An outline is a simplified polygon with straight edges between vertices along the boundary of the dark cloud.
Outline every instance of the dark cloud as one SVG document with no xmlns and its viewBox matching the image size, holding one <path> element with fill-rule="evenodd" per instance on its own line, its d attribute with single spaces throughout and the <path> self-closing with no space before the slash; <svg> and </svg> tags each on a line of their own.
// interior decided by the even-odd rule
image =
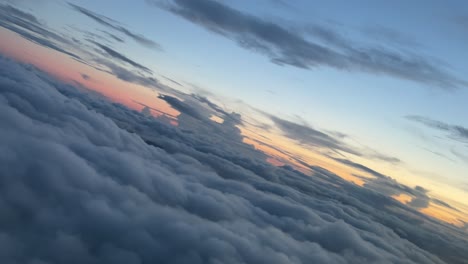
<svg viewBox="0 0 468 264">
<path fill-rule="evenodd" d="M 370 168 L 358 163 L 345 159 L 336 158 L 333 160 L 335 160 L 341 163 L 368 173 L 378 178 L 388 178 L 388 176 L 382 174 Z"/>
<path fill-rule="evenodd" d="M 86 80 L 90 80 L 92 78 L 88 75 L 83 73 L 79 74 L 81 75 L 82 79 Z"/>
<path fill-rule="evenodd" d="M 314 147 L 327 148 L 335 151 L 338 150 L 348 153 L 360 156 L 361 154 L 347 146 L 342 142 L 335 138 L 325 133 L 315 129 L 307 125 L 303 125 L 279 118 L 275 116 L 270 116 L 273 122 L 289 137 L 300 142 L 301 144 L 310 146 Z"/>
<path fill-rule="evenodd" d="M 338 151 L 358 156 L 364 157 L 369 159 L 382 161 L 395 164 L 403 162 L 401 160 L 395 157 L 386 155 L 369 148 L 356 148 L 349 145 L 342 140 L 349 136 L 340 132 L 334 131 L 321 131 L 313 128 L 307 124 L 300 124 L 279 118 L 262 112 L 264 114 L 268 116 L 275 124 L 278 128 L 282 130 L 285 135 L 290 138 L 297 141 L 305 146 L 313 147 L 332 150 L 336 155 L 343 156 Z M 329 154 L 328 154 L 328 156 L 334 156 Z"/>
<path fill-rule="evenodd" d="M 363 172 L 365 172 L 377 178 L 375 179 L 368 179 L 370 178 L 356 176 L 360 178 L 365 181 L 365 186 L 388 196 L 392 196 L 396 195 L 405 194 L 409 195 L 413 198 L 407 205 L 411 207 L 416 209 L 427 208 L 431 199 L 427 194 L 427 190 L 420 186 L 415 186 L 415 188 L 411 188 L 407 186 L 401 184 L 392 178 L 359 163 L 354 162 L 350 160 L 345 159 L 333 158 L 337 161 L 350 167 L 355 168 Z"/>
<path fill-rule="evenodd" d="M 79 31 L 88 37 L 92 38 L 87 40 L 101 49 L 95 49 L 87 44 L 74 38 L 68 38 L 67 36 L 51 31 L 34 16 L 9 5 L 0 5 L 0 26 L 8 29 L 18 34 L 28 40 L 42 46 L 70 56 L 76 61 L 91 67 L 97 70 L 109 73 L 124 81 L 134 83 L 148 87 L 163 90 L 169 89 L 160 83 L 156 78 L 150 76 L 146 76 L 142 73 L 129 70 L 106 58 L 111 58 L 116 61 L 124 63 L 134 67 L 138 70 L 151 74 L 153 73 L 150 69 L 130 59 L 124 55 L 107 46 L 96 41 L 96 39 L 108 40 L 101 35 L 75 28 L 72 30 Z M 77 51 L 79 55 L 73 52 L 69 51 L 69 49 Z M 100 68 L 100 66 L 104 66 L 109 69 Z"/>
<path fill-rule="evenodd" d="M 433 202 L 439 205 L 459 212 L 461 211 L 459 210 L 458 209 L 443 201 L 439 199 L 432 198 L 431 201 L 432 202 Z"/>
<path fill-rule="evenodd" d="M 468 128 L 462 126 L 449 124 L 426 117 L 414 115 L 410 115 L 405 117 L 407 118 L 405 119 L 422 124 L 430 128 L 441 131 L 447 133 L 448 137 L 454 140 L 464 143 L 468 143 Z"/>
<path fill-rule="evenodd" d="M 375 151 L 371 151 L 371 153 L 364 155 L 367 157 L 371 159 L 373 159 L 383 161 L 394 164 L 402 163 L 402 162 L 399 158 L 383 154 Z"/>
<path fill-rule="evenodd" d="M 151 107 L 143 103 L 139 102 L 135 100 L 132 101 L 144 107 L 142 110 L 142 113 L 144 109 L 147 113 L 149 109 L 150 110 L 158 113 L 158 114 L 166 116 L 172 119 L 177 119 L 177 117 L 163 112 L 158 109 Z"/>
<path fill-rule="evenodd" d="M 134 72 L 118 65 L 111 61 L 104 59 L 97 58 L 93 60 L 99 64 L 106 66 L 110 71 L 105 71 L 124 81 L 137 84 L 151 88 L 163 90 L 165 89 L 159 82 L 156 78 L 152 77 L 148 77 L 143 75 L 139 73 Z"/>
<path fill-rule="evenodd" d="M 197 110 L 193 108 L 189 105 L 180 100 L 175 97 L 167 95 L 160 95 L 157 97 L 165 101 L 172 106 L 172 107 L 180 112 L 190 116 L 196 119 L 201 120 L 205 118 L 205 117 L 200 114 Z"/>
<path fill-rule="evenodd" d="M 205 104 L 210 108 L 216 112 L 220 114 L 225 117 L 228 117 L 230 114 L 220 107 L 214 103 L 212 102 L 206 97 L 196 94 L 192 94 L 191 96 L 195 99 L 201 103 Z"/>
<path fill-rule="evenodd" d="M 0 58 L 0 182 L 0 263 L 19 263 L 250 263 L 463 263 L 467 258 L 468 242 L 460 229 L 430 218 L 380 193 L 348 183 L 326 169 L 315 167 L 313 176 L 305 175 L 289 167 L 274 167 L 265 162 L 263 154 L 243 143 L 235 120 L 219 124 L 219 130 L 186 130 L 183 122 L 198 122 L 195 118 L 179 120 L 180 127 L 169 126 L 157 119 L 77 89 L 54 79 L 32 67 Z M 183 102 L 200 111 L 187 96 Z"/>
<path fill-rule="evenodd" d="M 439 199 L 433 198 L 428 197 L 428 190 L 427 190 L 420 186 L 416 186 L 412 188 L 399 183 L 397 181 L 390 177 L 361 164 L 345 159 L 333 158 L 337 161 L 350 167 L 355 168 L 363 172 L 365 172 L 377 178 L 375 179 L 370 179 L 366 177 L 362 177 L 359 175 L 353 175 L 361 179 L 365 182 L 365 186 L 372 189 L 384 194 L 388 196 L 393 196 L 403 194 L 410 195 L 412 199 L 407 205 L 411 207 L 416 209 L 427 208 L 431 202 L 432 202 L 450 209 L 454 210 L 459 211 L 458 209 Z"/>
<path fill-rule="evenodd" d="M 95 42 L 92 42 L 96 45 L 103 50 L 109 55 L 112 57 L 121 61 L 129 64 L 135 67 L 148 73 L 152 73 L 152 71 L 148 68 L 128 58 L 122 54 L 114 50 L 109 47 L 99 43 Z"/>
<path fill-rule="evenodd" d="M 151 48 L 155 48 L 161 50 L 161 46 L 157 43 L 141 35 L 134 33 L 128 29 L 120 25 L 117 21 L 91 11 L 87 9 L 71 3 L 69 3 L 71 8 L 92 19 L 96 22 L 102 25 L 115 30 L 131 38 L 135 41 L 144 46 Z"/>
<path fill-rule="evenodd" d="M 255 51 L 268 57 L 274 63 L 281 65 L 287 65 L 307 69 L 317 67 L 326 66 L 341 70 L 360 71 L 376 74 L 383 74 L 402 79 L 413 81 L 443 89 L 450 89 L 468 86 L 467 82 L 454 76 L 445 68 L 427 58 L 409 52 L 397 51 L 379 46 L 367 46 L 357 45 L 343 38 L 337 33 L 330 29 L 319 26 L 311 26 L 310 30 L 314 36 L 332 45 L 323 45 L 310 39 L 296 31 L 289 30 L 281 24 L 265 20 L 236 10 L 220 2 L 211 0 L 175 0 L 168 2 L 152 0 L 150 2 L 205 28 L 215 33 L 231 39 L 244 48 Z"/>
<path fill-rule="evenodd" d="M 179 82 L 178 82 L 171 78 L 164 76 L 163 77 L 163 78 L 171 82 L 172 83 L 182 87 L 184 86 Z"/>
</svg>

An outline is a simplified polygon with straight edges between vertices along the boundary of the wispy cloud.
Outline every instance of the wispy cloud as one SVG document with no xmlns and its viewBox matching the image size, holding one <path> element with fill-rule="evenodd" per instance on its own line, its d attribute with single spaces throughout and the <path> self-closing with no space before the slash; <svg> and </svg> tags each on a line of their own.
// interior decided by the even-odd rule
<svg viewBox="0 0 468 264">
<path fill-rule="evenodd" d="M 358 163 L 354 162 L 350 160 L 339 158 L 337 158 L 333 159 L 341 163 L 357 169 L 370 174 L 378 178 L 389 178 L 389 177 L 378 172 L 368 167 Z"/>
<path fill-rule="evenodd" d="M 105 45 L 95 42 L 93 42 L 93 43 L 104 51 L 113 58 L 118 60 L 129 64 L 130 65 L 135 67 L 136 68 L 144 71 L 151 74 L 152 72 L 150 69 L 130 59 L 124 55 Z"/>
<path fill-rule="evenodd" d="M 380 46 L 369 46 L 356 44 L 345 40 L 336 31 L 320 26 L 314 26 L 315 36 L 326 40 L 331 45 L 324 45 L 319 42 L 315 42 L 300 33 L 288 29 L 281 24 L 244 13 L 228 6 L 221 2 L 210 0 L 175 0 L 168 2 L 163 2 L 155 0 L 150 0 L 150 2 L 211 31 L 234 41 L 240 46 L 267 56 L 272 62 L 281 65 L 287 65 L 307 69 L 325 66 L 341 70 L 367 72 L 375 74 L 382 74 L 401 79 L 413 81 L 446 90 L 468 86 L 466 81 L 454 76 L 444 67 L 423 56 L 412 53 L 387 49 Z"/>
<path fill-rule="evenodd" d="M 92 19 L 96 22 L 102 25 L 117 31 L 131 38 L 138 43 L 142 45 L 150 48 L 154 48 L 159 50 L 163 50 L 162 49 L 161 45 L 150 39 L 142 35 L 133 32 L 125 27 L 121 25 L 117 21 L 102 15 L 96 13 L 83 7 L 70 3 L 68 3 L 71 8 Z"/>
<path fill-rule="evenodd" d="M 348 146 L 344 143 L 326 133 L 313 128 L 308 125 L 304 124 L 299 124 L 274 116 L 270 115 L 271 120 L 284 132 L 286 136 L 292 139 L 296 140 L 300 143 L 306 146 L 323 148 L 328 149 L 335 151 L 341 151 L 352 154 L 360 156 L 361 154 Z"/>
<path fill-rule="evenodd" d="M 82 59 L 78 55 L 68 50 L 60 44 L 64 44 L 71 47 L 73 43 L 66 38 L 50 30 L 37 19 L 34 15 L 27 13 L 9 5 L 4 5 L 0 4 L 0 26 L 18 34 L 24 38 L 39 45 L 68 55 L 76 59 Z"/>
<path fill-rule="evenodd" d="M 395 157 L 383 154 L 367 147 L 358 147 L 350 145 L 343 140 L 349 136 L 342 133 L 334 131 L 324 131 L 314 128 L 306 123 L 298 123 L 280 118 L 275 116 L 262 113 L 268 116 L 281 131 L 289 138 L 295 140 L 307 148 L 312 148 L 330 150 L 333 152 L 331 156 L 338 156 L 342 157 L 343 153 L 350 154 L 368 159 L 381 161 L 394 164 L 403 163 L 400 159 Z"/>
<path fill-rule="evenodd" d="M 164 90 L 165 88 L 159 82 L 156 78 L 152 77 L 145 76 L 137 72 L 132 71 L 118 65 L 110 60 L 105 59 L 101 58 L 95 58 L 94 61 L 95 62 L 108 68 L 110 70 L 106 70 L 106 72 L 113 75 L 119 79 L 127 82 L 132 83 L 138 84 L 150 88 L 159 89 Z"/>
<path fill-rule="evenodd" d="M 405 119 L 425 125 L 427 127 L 443 132 L 445 132 L 448 137 L 453 140 L 463 143 L 468 143 L 468 128 L 458 125 L 454 125 L 432 119 L 427 117 L 415 115 L 408 115 Z"/>
</svg>

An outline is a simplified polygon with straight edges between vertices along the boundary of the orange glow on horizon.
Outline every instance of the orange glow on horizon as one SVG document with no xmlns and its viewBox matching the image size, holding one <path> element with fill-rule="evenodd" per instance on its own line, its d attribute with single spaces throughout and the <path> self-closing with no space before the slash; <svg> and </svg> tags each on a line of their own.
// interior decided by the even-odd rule
<svg viewBox="0 0 468 264">
<path fill-rule="evenodd" d="M 210 120 L 214 121 L 215 122 L 220 124 L 224 123 L 224 119 L 215 115 L 211 115 Z"/>
<path fill-rule="evenodd" d="M 333 160 L 318 154 L 299 146 L 289 139 L 277 134 L 269 133 L 271 132 L 261 131 L 251 127 L 247 128 L 240 127 L 242 135 L 244 136 L 244 143 L 251 145 L 277 161 L 282 163 L 291 165 L 296 169 L 306 174 L 310 175 L 312 172 L 311 168 L 305 165 L 305 164 L 317 166 L 319 166 L 332 172 L 344 179 L 357 185 L 362 186 L 366 183 L 364 180 L 353 175 L 358 173 L 358 171 L 348 167 Z M 297 160 L 299 160 L 305 163 L 304 165 Z M 282 149 L 280 151 L 274 148 Z M 274 165 L 276 164 L 269 162 Z"/>
<path fill-rule="evenodd" d="M 0 52 L 21 62 L 31 64 L 65 82 L 73 84 L 77 82 L 89 89 L 97 92 L 115 102 L 120 103 L 136 111 L 141 111 L 146 106 L 150 107 L 153 116 L 158 117 L 162 113 L 172 117 L 169 122 L 173 125 L 178 126 L 177 116 L 181 115 L 164 100 L 157 97 L 157 92 L 147 87 L 123 81 L 110 74 L 100 71 L 72 59 L 69 56 L 35 44 L 10 31 L 0 27 Z M 269 156 L 266 161 L 275 166 L 291 165 L 296 169 L 308 175 L 312 175 L 312 169 L 307 164 L 319 166 L 332 172 L 344 179 L 363 187 L 366 181 L 352 174 L 366 174 L 362 172 L 340 163 L 325 156 L 299 145 L 292 140 L 278 133 L 260 130 L 254 127 L 240 127 L 243 138 L 243 142 L 250 145 Z M 454 225 L 463 226 L 463 221 L 468 222 L 467 214 L 431 203 L 429 207 L 419 210 L 424 214 Z M 404 204 L 411 200 L 411 196 L 403 194 L 391 197 Z M 216 116 L 210 116 L 211 121 L 222 123 L 223 119 Z M 82 74 L 89 75 L 89 79 L 83 78 Z M 370 178 L 370 175 L 363 175 Z"/>
<path fill-rule="evenodd" d="M 141 111 L 143 107 L 138 102 L 158 110 L 171 116 L 177 117 L 180 113 L 163 100 L 157 98 L 157 93 L 152 89 L 135 84 L 123 81 L 110 74 L 96 70 L 89 66 L 74 60 L 66 55 L 44 47 L 37 45 L 6 29 L 0 28 L 0 37 L 2 40 L 0 43 L 0 52 L 21 62 L 31 64 L 61 80 L 68 83 L 73 84 L 77 82 L 89 89 L 97 92 L 109 98 L 113 101 L 120 103 L 136 111 Z M 90 79 L 84 79 L 81 74 L 89 75 Z"/>
<path fill-rule="evenodd" d="M 427 215 L 435 218 L 447 223 L 449 223 L 459 227 L 463 227 L 465 223 L 468 223 L 468 218 L 467 214 L 460 212 L 432 203 L 430 203 L 429 207 L 421 209 L 420 212 L 421 212 Z"/>
<path fill-rule="evenodd" d="M 394 199 L 398 201 L 403 204 L 406 204 L 412 200 L 413 198 L 409 195 L 403 193 L 401 194 L 390 196 Z"/>
</svg>

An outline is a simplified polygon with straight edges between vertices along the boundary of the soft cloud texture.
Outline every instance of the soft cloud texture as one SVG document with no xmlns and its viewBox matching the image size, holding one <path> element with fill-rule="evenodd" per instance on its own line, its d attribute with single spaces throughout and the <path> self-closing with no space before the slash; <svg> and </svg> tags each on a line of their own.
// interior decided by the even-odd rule
<svg viewBox="0 0 468 264">
<path fill-rule="evenodd" d="M 446 133 L 448 137 L 454 140 L 464 143 L 468 143 L 468 128 L 458 125 L 453 125 L 449 124 L 426 117 L 415 115 L 405 116 L 408 120 L 422 124 L 430 128 L 441 131 Z"/>
<path fill-rule="evenodd" d="M 329 156 L 343 156 L 340 152 L 357 156 L 365 157 L 369 159 L 377 160 L 395 164 L 403 162 L 401 160 L 395 157 L 380 153 L 370 148 L 359 148 L 351 146 L 343 140 L 349 136 L 342 133 L 334 131 L 322 131 L 311 126 L 304 122 L 302 124 L 280 118 L 279 117 L 263 113 L 269 117 L 278 128 L 282 131 L 284 135 L 298 142 L 305 147 L 317 150 L 324 149 L 330 151 Z"/>
<path fill-rule="evenodd" d="M 149 0 L 149 2 L 203 27 L 215 33 L 235 41 L 238 45 L 266 56 L 274 63 L 281 65 L 287 65 L 307 69 L 325 66 L 341 70 L 369 72 L 375 74 L 382 74 L 405 80 L 409 80 L 443 89 L 450 89 L 468 86 L 466 81 L 453 76 L 448 70 L 429 59 L 411 52 L 398 51 L 378 46 L 369 46 L 357 44 L 342 37 L 331 29 L 317 25 L 310 26 L 308 30 L 312 39 L 300 33 L 288 29 L 278 22 L 270 21 L 238 11 L 221 2 L 210 0 L 181 0 L 167 1 Z M 320 41 L 324 41 L 328 45 L 322 45 Z"/>
<path fill-rule="evenodd" d="M 151 74 L 152 72 L 150 69 L 130 59 L 124 55 L 105 45 L 95 42 L 93 43 L 103 50 L 109 55 L 113 58 L 119 60 L 128 64 L 135 67 L 136 68 L 144 71 Z"/>
<path fill-rule="evenodd" d="M 332 173 L 316 166 L 314 176 L 307 176 L 288 167 L 273 167 L 264 161 L 264 155 L 239 141 L 237 122 L 217 124 L 224 127 L 215 133 L 211 128 L 200 134 L 192 124 L 188 129 L 169 126 L 161 121 L 54 80 L 32 67 L 0 57 L 0 223 L 0 262 L 5 263 L 268 263 L 443 263 L 463 263 L 467 258 L 468 241 L 460 230 L 427 217 L 381 194 L 346 182 Z M 190 122 L 207 122 L 190 117 Z"/>
<path fill-rule="evenodd" d="M 112 19 L 102 15 L 98 14 L 87 9 L 83 7 L 70 3 L 69 2 L 70 7 L 74 10 L 92 19 L 96 22 L 104 26 L 114 30 L 123 34 L 129 37 L 138 43 L 144 46 L 161 50 L 162 49 L 160 45 L 154 41 L 143 36 L 139 34 L 135 33 L 123 26 L 118 22 Z M 111 35 L 111 37 L 121 42 L 119 38 L 114 37 L 116 36 Z"/>
<path fill-rule="evenodd" d="M 24 12 L 16 8 L 9 5 L 0 4 L 0 26 L 18 34 L 28 40 L 44 47 L 49 48 L 68 55 L 76 59 L 81 59 L 79 56 L 61 46 L 61 44 L 68 44 L 69 46 L 73 46 L 71 41 L 66 38 L 65 37 L 50 30 L 37 19 L 36 17 L 29 13 Z"/>
</svg>

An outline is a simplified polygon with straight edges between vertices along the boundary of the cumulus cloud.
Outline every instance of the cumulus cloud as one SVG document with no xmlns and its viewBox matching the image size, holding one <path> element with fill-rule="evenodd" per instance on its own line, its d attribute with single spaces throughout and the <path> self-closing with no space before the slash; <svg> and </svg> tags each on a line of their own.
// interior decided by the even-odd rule
<svg viewBox="0 0 468 264">
<path fill-rule="evenodd" d="M 314 176 L 307 176 L 288 167 L 274 167 L 265 162 L 263 154 L 241 142 L 240 138 L 212 132 L 198 133 L 167 125 L 154 118 L 62 83 L 33 68 L 0 57 L 0 181 L 0 262 L 5 263 L 286 263 L 445 263 L 463 263 L 467 258 L 468 243 L 458 229 L 427 217 L 381 194 L 348 183 L 332 173 L 316 166 Z M 234 135 L 236 122 L 221 124 L 230 135 Z"/>
<path fill-rule="evenodd" d="M 162 50 L 161 46 L 158 43 L 139 34 L 135 33 L 123 26 L 118 22 L 112 19 L 102 15 L 96 13 L 83 7 L 70 3 L 69 2 L 69 6 L 74 10 L 90 18 L 96 22 L 104 26 L 114 30 L 123 34 L 131 38 L 138 43 L 144 46 L 157 49 Z M 117 40 L 121 38 L 116 38 L 111 36 Z"/>
<path fill-rule="evenodd" d="M 356 44 L 343 38 L 336 32 L 331 29 L 317 25 L 310 26 L 311 35 L 320 41 L 313 40 L 296 31 L 290 30 L 278 22 L 266 20 L 234 9 L 221 2 L 210 0 L 179 0 L 167 1 L 149 0 L 149 2 L 203 27 L 215 33 L 235 41 L 240 46 L 267 56 L 273 63 L 307 69 L 325 66 L 341 70 L 360 71 L 376 74 L 382 74 L 401 79 L 408 80 L 443 89 L 450 89 L 468 86 L 467 82 L 454 76 L 445 68 L 425 57 L 409 52 L 398 51 L 393 49 L 388 49 L 381 46 L 368 46 Z M 321 41 L 326 41 L 327 45 L 323 45 Z"/>
</svg>

